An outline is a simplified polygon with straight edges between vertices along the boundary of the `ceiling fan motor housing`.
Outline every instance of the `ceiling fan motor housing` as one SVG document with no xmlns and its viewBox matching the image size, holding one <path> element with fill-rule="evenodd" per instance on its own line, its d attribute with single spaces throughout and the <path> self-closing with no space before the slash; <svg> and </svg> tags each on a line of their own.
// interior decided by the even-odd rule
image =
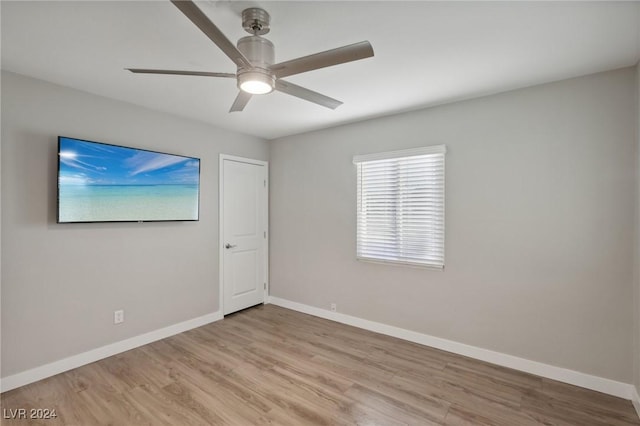
<svg viewBox="0 0 640 426">
<path fill-rule="evenodd" d="M 253 66 L 252 68 L 245 68 L 241 67 L 237 69 L 238 81 L 238 87 L 242 89 L 242 84 L 250 80 L 253 81 L 260 81 L 269 85 L 272 91 L 275 86 L 275 77 L 269 68 L 275 61 L 275 52 L 273 43 L 266 39 L 257 35 L 253 35 L 239 39 L 237 45 L 238 50 L 250 61 Z"/>
</svg>

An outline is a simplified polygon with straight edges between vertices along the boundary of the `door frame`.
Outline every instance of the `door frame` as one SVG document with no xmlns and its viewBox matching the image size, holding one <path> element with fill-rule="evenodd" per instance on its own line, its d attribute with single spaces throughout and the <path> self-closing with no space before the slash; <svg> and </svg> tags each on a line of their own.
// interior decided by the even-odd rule
<svg viewBox="0 0 640 426">
<path fill-rule="evenodd" d="M 263 296 L 263 303 L 266 303 L 269 292 L 269 240 L 270 236 L 269 227 L 269 165 L 268 161 L 259 160 L 220 153 L 219 156 L 219 192 L 218 196 L 219 210 L 219 218 L 218 216 L 219 228 L 218 236 L 219 242 L 218 246 L 219 252 L 219 311 L 224 317 L 224 240 L 223 236 L 224 214 L 224 161 L 228 160 L 250 164 L 264 166 L 265 174 L 266 205 L 264 207 L 263 217 L 266 230 L 266 235 L 264 239 L 264 257 L 265 285 Z"/>
</svg>

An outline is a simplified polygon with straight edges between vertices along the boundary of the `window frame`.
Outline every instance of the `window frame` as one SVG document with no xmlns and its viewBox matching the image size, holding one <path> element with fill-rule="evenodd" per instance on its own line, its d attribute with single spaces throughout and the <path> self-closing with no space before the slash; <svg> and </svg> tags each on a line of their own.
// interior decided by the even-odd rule
<svg viewBox="0 0 640 426">
<path fill-rule="evenodd" d="M 353 156 L 353 163 L 356 167 L 356 259 L 359 261 L 394 265 L 443 271 L 445 266 L 446 228 L 445 224 L 446 198 L 446 154 L 447 150 L 445 145 L 436 145 L 404 150 L 391 151 L 360 155 Z M 363 256 L 359 255 L 360 241 L 361 209 L 358 207 L 362 205 L 361 194 L 362 177 L 358 165 L 362 163 L 375 161 L 399 159 L 436 154 L 442 154 L 442 209 L 440 214 L 442 230 L 442 242 L 439 248 L 442 255 L 442 263 L 426 262 L 418 262 L 407 260 L 393 260 L 369 256 Z"/>
</svg>

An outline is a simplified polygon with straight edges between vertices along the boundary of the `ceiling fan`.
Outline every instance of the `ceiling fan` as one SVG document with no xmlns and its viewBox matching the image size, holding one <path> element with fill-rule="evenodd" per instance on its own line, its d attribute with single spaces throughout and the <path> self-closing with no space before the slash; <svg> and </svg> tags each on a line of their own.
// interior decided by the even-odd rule
<svg viewBox="0 0 640 426">
<path fill-rule="evenodd" d="M 281 78 L 301 73 L 370 57 L 374 55 L 373 49 L 368 40 L 275 64 L 274 44 L 261 36 L 270 32 L 270 16 L 265 10 L 258 8 L 247 8 L 242 13 L 243 28 L 252 35 L 241 38 L 235 46 L 203 12 L 191 0 L 170 0 L 173 4 L 224 52 L 237 66 L 237 73 L 228 73 L 126 68 L 131 72 L 136 73 L 235 78 L 240 91 L 231 107 L 229 112 L 242 111 L 253 95 L 266 94 L 276 90 L 331 109 L 337 108 L 342 102 L 286 81 Z"/>
</svg>

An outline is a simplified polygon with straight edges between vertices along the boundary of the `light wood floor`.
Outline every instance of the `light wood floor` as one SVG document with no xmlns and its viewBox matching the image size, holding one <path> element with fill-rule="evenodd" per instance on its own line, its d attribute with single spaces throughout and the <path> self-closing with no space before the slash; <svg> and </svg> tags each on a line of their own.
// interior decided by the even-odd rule
<svg viewBox="0 0 640 426">
<path fill-rule="evenodd" d="M 237 425 L 305 425 L 309 424 L 350 425 L 444 424 L 449 425 L 640 425 L 640 421 L 629 401 L 496 366 L 273 306 L 267 305 L 240 312 L 215 323 L 168 338 L 3 394 L 1 400 L 4 416 L 11 410 L 36 408 L 55 409 L 58 416 L 56 420 L 41 420 L 32 424 L 55 425 Z M 26 424 L 30 421 L 4 420 L 3 425 Z"/>
</svg>

